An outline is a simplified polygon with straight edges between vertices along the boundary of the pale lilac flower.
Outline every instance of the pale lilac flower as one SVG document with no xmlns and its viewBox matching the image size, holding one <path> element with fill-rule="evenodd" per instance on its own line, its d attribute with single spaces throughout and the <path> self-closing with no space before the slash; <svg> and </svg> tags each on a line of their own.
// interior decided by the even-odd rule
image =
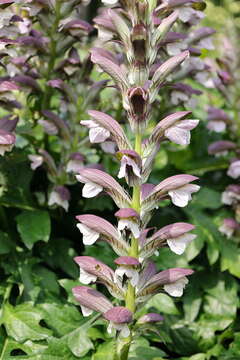
<svg viewBox="0 0 240 360">
<path fill-rule="evenodd" d="M 222 194 L 222 199 L 221 197 L 222 203 L 223 203 L 227 205 L 231 205 L 237 203 L 239 200 L 240 202 L 240 185 L 232 184 L 231 186 L 230 184 Z"/>
<path fill-rule="evenodd" d="M 188 233 L 195 228 L 192 224 L 180 222 L 169 225 L 165 226 L 153 234 L 150 238 L 146 238 L 142 244 L 140 255 L 145 258 L 150 256 L 154 253 L 156 249 L 158 249 L 163 246 L 168 245 L 171 250 L 175 253 L 179 255 L 183 253 L 188 245 L 197 235 L 191 234 Z"/>
<path fill-rule="evenodd" d="M 198 124 L 200 120 L 182 120 L 167 129 L 166 130 L 164 134 L 168 139 L 177 144 L 182 145 L 186 145 L 190 144 L 191 134 L 190 135 L 190 130 L 194 129 Z"/>
<path fill-rule="evenodd" d="M 109 321 L 110 321 L 107 332 L 111 334 L 113 329 L 115 329 L 120 332 L 120 337 L 126 338 L 130 335 L 130 331 L 127 324 L 131 322 L 132 322 L 133 316 L 132 312 L 127 309 L 127 308 L 121 306 L 117 306 L 112 308 L 103 314 L 103 317 Z"/>
<path fill-rule="evenodd" d="M 162 288 L 169 294 L 175 297 L 182 296 L 183 290 L 188 282 L 186 276 L 190 275 L 194 272 L 191 269 L 173 268 L 171 269 L 165 270 L 158 273 L 153 276 L 138 290 L 137 295 L 140 298 L 139 301 L 145 301 L 146 298 L 153 294 L 158 292 Z"/>
<path fill-rule="evenodd" d="M 236 160 L 232 162 L 227 172 L 227 175 L 233 178 L 234 179 L 238 179 L 236 178 L 240 177 L 240 160 Z"/>
<path fill-rule="evenodd" d="M 82 309 L 83 316 L 88 316 L 92 314 L 94 310 L 95 311 L 102 313 L 104 313 L 113 308 L 113 306 L 111 302 L 103 295 L 99 292 L 91 288 L 84 286 L 77 286 L 72 289 L 73 294 L 78 302 L 80 303 L 81 311 Z"/>
<path fill-rule="evenodd" d="M 128 245 L 121 237 L 118 230 L 110 223 L 104 219 L 100 217 L 94 215 L 85 215 L 80 215 L 75 218 L 80 222 L 77 226 L 83 235 L 83 243 L 86 245 L 91 245 L 99 239 L 103 240 L 109 243 L 113 248 L 115 252 L 119 255 L 126 255 L 128 252 Z"/>
<path fill-rule="evenodd" d="M 120 231 L 125 229 L 126 228 L 130 230 L 135 238 L 138 238 L 140 234 L 138 219 L 139 219 L 139 215 L 134 209 L 130 208 L 123 208 L 121 209 L 115 213 L 115 216 L 119 218 L 118 223 L 118 228 Z"/>
<path fill-rule="evenodd" d="M 120 286 L 122 286 L 124 277 L 125 276 L 128 278 L 132 286 L 134 287 L 137 285 L 139 278 L 139 272 L 133 267 L 140 265 L 140 262 L 135 258 L 128 256 L 121 256 L 114 261 L 119 267 L 115 270 L 114 281 Z"/>
<path fill-rule="evenodd" d="M 240 224 L 238 224 L 238 223 L 235 219 L 231 218 L 226 218 L 225 220 L 224 218 L 223 224 L 219 227 L 219 231 L 223 234 L 227 236 L 227 238 L 231 238 L 233 236 L 234 232 L 240 228 Z"/>
<path fill-rule="evenodd" d="M 179 297 L 183 295 L 183 291 L 186 285 L 188 284 L 189 280 L 185 277 L 182 278 L 173 283 L 167 284 L 164 285 L 164 290 L 170 295 L 174 297 Z"/>
<path fill-rule="evenodd" d="M 141 178 L 141 159 L 140 157 L 135 151 L 131 150 L 124 150 L 117 152 L 117 156 L 120 160 L 121 163 L 120 168 L 118 175 L 118 178 L 122 178 L 125 177 L 127 182 L 130 186 L 134 186 L 134 185 L 139 183 L 139 181 Z"/>
<path fill-rule="evenodd" d="M 99 111 L 89 110 L 88 113 L 96 124 L 98 124 L 99 127 L 103 128 L 110 133 L 113 139 L 116 143 L 118 146 L 119 150 L 130 149 L 131 149 L 131 146 L 122 128 L 117 121 L 110 116 L 104 113 Z"/>
<path fill-rule="evenodd" d="M 43 156 L 39 155 L 28 155 L 28 158 L 31 162 L 31 168 L 32 170 L 36 170 L 38 167 L 42 165 L 44 160 Z"/>
<path fill-rule="evenodd" d="M 142 214 L 157 206 L 158 201 L 165 198 L 169 195 L 174 205 L 181 207 L 185 207 L 191 199 L 191 194 L 197 192 L 200 188 L 200 186 L 192 184 L 188 184 L 191 182 L 198 179 L 197 177 L 191 175 L 183 174 L 179 174 L 181 175 L 176 175 L 163 180 L 160 184 L 156 185 L 146 198 L 142 199 Z"/>
<path fill-rule="evenodd" d="M 192 199 L 191 194 L 196 192 L 199 191 L 200 187 L 200 186 L 193 184 L 188 184 L 170 191 L 168 193 L 174 205 L 181 207 L 183 207 L 187 206 L 189 201 Z"/>
<path fill-rule="evenodd" d="M 131 200 L 125 190 L 117 183 L 113 177 L 102 171 L 97 169 L 89 169 L 85 168 L 79 171 L 79 175 L 76 176 L 77 180 L 85 184 L 83 188 L 82 193 L 84 197 L 90 198 L 95 196 L 104 190 L 112 197 L 116 204 L 120 207 L 130 207 Z"/>
<path fill-rule="evenodd" d="M 116 153 L 116 150 L 117 146 L 115 142 L 111 141 L 106 141 L 104 142 L 100 145 L 102 150 L 106 153 L 111 154 L 112 154 L 112 155 Z"/>
<path fill-rule="evenodd" d="M 236 144 L 230 141 L 226 141 L 220 140 L 222 141 L 217 141 L 211 144 L 208 148 L 208 153 L 211 155 L 220 156 L 227 155 L 228 151 L 233 150 L 236 148 Z"/>
<path fill-rule="evenodd" d="M 2 129 L 0 129 L 0 155 L 2 155 L 2 156 L 7 152 L 12 150 L 13 146 L 15 143 L 16 139 L 15 135 L 9 132 Z"/>
<path fill-rule="evenodd" d="M 160 322 L 164 320 L 163 316 L 159 315 L 161 314 L 155 313 L 148 313 L 144 315 L 139 318 L 137 322 L 138 324 L 153 323 Z"/>
<path fill-rule="evenodd" d="M 58 205 L 64 208 L 67 213 L 68 210 L 70 197 L 70 193 L 68 189 L 66 187 L 62 186 L 56 186 L 51 192 L 49 196 L 48 203 L 49 206 L 56 205 Z"/>
<path fill-rule="evenodd" d="M 82 120 L 80 123 L 90 129 L 89 134 L 89 138 L 91 143 L 99 143 L 103 142 L 108 138 L 110 137 L 110 132 L 107 130 L 101 127 L 95 122 L 92 120 Z"/>
<path fill-rule="evenodd" d="M 102 0 L 103 3 L 107 5 L 114 5 L 119 1 L 117 0 Z"/>
<path fill-rule="evenodd" d="M 77 152 L 71 154 L 70 159 L 67 164 L 66 171 L 66 172 L 71 173 L 77 173 L 83 168 L 84 164 L 84 156 L 81 154 Z"/>
</svg>

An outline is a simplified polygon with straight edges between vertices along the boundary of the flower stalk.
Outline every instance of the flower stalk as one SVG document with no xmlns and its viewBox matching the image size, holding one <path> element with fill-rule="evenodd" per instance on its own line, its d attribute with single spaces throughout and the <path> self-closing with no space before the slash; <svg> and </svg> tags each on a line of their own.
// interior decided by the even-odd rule
<svg viewBox="0 0 240 360">
<path fill-rule="evenodd" d="M 108 74 L 121 96 L 123 108 L 126 112 L 127 124 L 120 125 L 117 121 L 107 114 L 93 110 L 87 111 L 91 118 L 80 122 L 89 129 L 89 135 L 92 142 L 105 144 L 109 139 L 114 142 L 117 150 L 115 155 L 121 165 L 117 178 L 124 178 L 129 188 L 128 192 L 111 176 L 102 170 L 85 168 L 80 170 L 77 179 L 83 184 L 82 197 L 91 198 L 103 192 L 107 193 L 119 208 L 115 215 L 117 219 L 117 228 L 103 219 L 92 215 L 82 215 L 77 217 L 79 229 L 83 236 L 84 245 L 92 245 L 100 240 L 108 242 L 119 257 L 114 260 L 116 267 L 115 272 L 94 258 L 77 257 L 80 268 L 80 281 L 87 285 L 97 281 L 104 284 L 119 306 L 113 306 L 103 295 L 84 286 L 79 286 L 73 289 L 81 306 L 83 314 L 89 314 L 98 310 L 108 322 L 108 332 L 117 335 L 115 360 L 127 360 L 132 342 L 137 334 L 141 333 L 141 326 L 149 322 L 153 326 L 163 318 L 158 314 L 146 314 L 139 320 L 137 313 L 154 294 L 163 291 L 174 297 L 181 296 L 188 281 L 187 277 L 193 273 L 191 269 L 173 268 L 158 272 L 155 265 L 149 258 L 164 246 L 168 246 L 174 253 L 181 255 L 196 235 L 189 233 L 195 226 L 181 222 L 167 225 L 150 236 L 148 225 L 153 212 L 163 200 L 170 199 L 175 206 L 185 207 L 191 199 L 191 195 L 199 190 L 199 186 L 191 183 L 198 178 L 185 174 L 181 174 L 169 177 L 156 185 L 147 183 L 153 167 L 156 155 L 163 143 L 169 141 L 179 145 L 188 145 L 190 141 L 190 132 L 198 125 L 198 120 L 187 119 L 191 111 L 181 111 L 166 114 L 163 120 L 159 121 L 149 137 L 147 130 L 153 106 L 162 88 L 171 81 L 181 65 L 189 59 L 190 53 L 188 46 L 182 52 L 166 59 L 164 49 L 172 35 L 170 31 L 177 23 L 182 8 L 198 18 L 202 17 L 192 7 L 192 1 L 171 1 L 167 6 L 157 7 L 157 2 L 149 2 L 145 0 L 123 1 L 104 0 L 103 3 L 107 5 L 96 19 L 96 25 L 99 31 L 99 38 L 103 34 L 105 44 L 91 50 L 91 61 Z M 125 128 L 129 123 L 132 135 L 130 140 Z M 114 39 L 111 49 L 106 47 Z M 111 52 L 114 47 L 117 53 Z M 85 296 L 87 292 L 92 296 Z"/>
</svg>

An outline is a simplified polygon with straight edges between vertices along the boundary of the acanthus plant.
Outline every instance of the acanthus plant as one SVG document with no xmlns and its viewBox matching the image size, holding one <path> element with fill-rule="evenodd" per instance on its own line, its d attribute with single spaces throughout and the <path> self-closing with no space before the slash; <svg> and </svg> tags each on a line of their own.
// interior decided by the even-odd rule
<svg viewBox="0 0 240 360">
<path fill-rule="evenodd" d="M 93 27 L 85 21 L 80 19 L 85 5 L 81 0 L 60 1 L 62 0 L 31 1 L 17 0 L 0 2 L 1 9 L 0 32 L 1 62 L 2 68 L 0 82 L 0 90 L 1 104 L 5 110 L 4 116 L 0 120 L 0 152 L 2 156 L 6 151 L 10 151 L 15 143 L 18 148 L 23 149 L 28 155 L 29 166 L 34 170 L 41 166 L 45 167 L 50 184 L 48 189 L 37 189 L 39 201 L 41 205 L 47 201 L 49 206 L 56 205 L 68 210 L 70 196 L 70 192 L 67 186 L 76 183 L 75 174 L 86 163 L 93 163 L 97 161 L 95 151 L 90 149 L 90 144 L 86 131 L 78 124 L 88 106 L 98 98 L 100 90 L 107 83 L 104 81 L 94 84 L 90 78 L 92 67 L 87 51 L 90 37 Z M 13 132 L 18 120 L 17 138 Z M 44 197 L 39 195 L 44 192 Z"/>
<path fill-rule="evenodd" d="M 223 136 L 223 138 L 210 144 L 208 151 L 210 155 L 221 157 L 226 160 L 227 168 L 227 177 L 231 179 L 222 194 L 221 199 L 223 204 L 229 208 L 231 212 L 228 217 L 223 218 L 218 230 L 228 238 L 234 238 L 239 239 L 240 229 L 240 187 L 239 183 L 240 175 L 240 119 L 239 85 L 240 77 L 239 69 L 240 61 L 240 55 L 236 45 L 239 37 L 239 32 L 233 22 L 227 24 L 226 28 L 229 35 L 228 37 L 222 35 L 219 39 L 222 45 L 220 56 L 212 66 L 215 76 L 213 80 L 217 89 L 222 96 L 224 104 L 222 110 L 212 105 L 208 110 L 208 123 L 207 127 L 211 130 Z"/>
<path fill-rule="evenodd" d="M 159 322 L 163 319 L 160 314 L 150 313 L 140 317 L 138 310 L 142 309 L 144 305 L 154 294 L 163 291 L 175 297 L 181 296 L 188 281 L 187 277 L 193 273 L 192 269 L 174 268 L 158 272 L 155 265 L 149 258 L 164 246 L 169 246 L 170 250 L 179 255 L 183 253 L 187 246 L 196 236 L 190 232 L 195 228 L 191 224 L 180 222 L 168 225 L 156 231 L 147 227 L 153 212 L 163 200 L 170 199 L 175 206 L 186 207 L 192 195 L 200 189 L 194 182 L 199 178 L 186 174 L 173 175 L 156 185 L 147 182 L 152 170 L 155 158 L 162 143 L 168 141 L 185 146 L 190 143 L 190 132 L 198 125 L 198 120 L 189 119 L 190 111 L 168 112 L 149 134 L 148 127 L 152 115 L 153 105 L 159 94 L 164 94 L 165 90 L 178 67 L 189 58 L 190 53 L 187 49 L 163 62 L 162 54 L 164 50 L 164 39 L 168 38 L 170 31 L 176 24 L 182 10 L 189 11 L 192 15 L 194 8 L 205 4 L 200 1 L 163 1 L 160 5 L 155 1 L 107 1 L 103 3 L 116 7 L 104 9 L 97 19 L 97 27 L 101 26 L 107 35 L 111 34 L 117 49 L 123 52 L 117 54 L 103 48 L 96 47 L 91 50 L 91 61 L 110 76 L 121 95 L 123 108 L 126 112 L 126 120 L 122 126 L 108 114 L 94 110 L 88 110 L 90 119 L 81 122 L 90 129 L 91 137 L 96 137 L 98 143 L 111 139 L 117 146 L 116 157 L 120 164 L 118 178 L 124 178 L 130 190 L 125 190 L 112 176 L 101 170 L 85 168 L 80 170 L 77 179 L 83 184 L 82 195 L 86 198 L 92 198 L 103 192 L 107 193 L 113 200 L 119 209 L 116 213 L 117 227 L 100 217 L 90 214 L 77 216 L 78 227 L 83 236 L 83 243 L 88 246 L 100 240 L 107 242 L 118 256 L 115 260 L 116 270 L 89 256 L 81 256 L 74 258 L 80 269 L 80 282 L 85 285 L 73 288 L 73 294 L 80 304 L 84 317 L 95 311 L 99 312 L 108 323 L 108 332 L 117 336 L 115 359 L 127 360 L 130 346 L 136 336 L 144 330 L 147 323 Z M 84 286 L 96 282 L 103 283 L 114 298 L 113 302 L 94 288 Z"/>
</svg>

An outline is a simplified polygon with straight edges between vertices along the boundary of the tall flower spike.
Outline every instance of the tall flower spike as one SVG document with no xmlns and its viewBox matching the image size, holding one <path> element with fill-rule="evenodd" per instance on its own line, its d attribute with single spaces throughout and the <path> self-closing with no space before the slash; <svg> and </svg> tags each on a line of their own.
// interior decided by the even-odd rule
<svg viewBox="0 0 240 360">
<path fill-rule="evenodd" d="M 118 221 L 118 230 L 107 221 L 93 215 L 82 215 L 77 217 L 80 222 L 78 226 L 83 235 L 83 244 L 92 244 L 100 240 L 108 242 L 119 256 L 115 261 L 116 267 L 114 274 L 110 268 L 95 259 L 87 257 L 77 257 L 81 270 L 81 280 L 86 283 L 97 281 L 104 283 L 115 297 L 125 301 L 120 306 L 112 307 L 105 312 L 99 309 L 110 323 L 107 331 L 117 330 L 116 359 L 127 360 L 130 347 L 134 333 L 143 332 L 148 324 L 163 320 L 161 315 L 150 313 L 137 320 L 136 313 L 153 295 L 163 290 L 172 296 L 181 296 L 188 281 L 187 276 L 194 272 L 189 269 L 174 268 L 158 272 L 154 263 L 148 259 L 164 246 L 168 246 L 174 253 L 181 255 L 189 244 L 196 236 L 190 232 L 195 228 L 191 224 L 179 222 L 165 226 L 161 229 L 147 228 L 147 224 L 151 219 L 151 211 L 159 206 L 161 200 L 171 199 L 176 206 L 185 207 L 191 199 L 191 195 L 199 190 L 199 186 L 191 183 L 198 177 L 185 174 L 176 175 L 165 179 L 157 185 L 145 183 L 151 173 L 154 161 L 163 141 L 171 141 L 176 144 L 184 146 L 190 144 L 191 132 L 198 124 L 198 120 L 187 119 L 191 111 L 180 111 L 170 114 L 163 105 L 162 113 L 166 113 L 165 117 L 159 122 L 151 132 L 145 130 L 151 117 L 151 107 L 160 90 L 159 102 L 168 103 L 167 95 L 172 99 L 172 91 L 178 92 L 174 105 L 193 103 L 191 96 L 202 93 L 183 82 L 185 76 L 205 70 L 205 63 L 197 57 L 201 54 L 199 42 L 205 40 L 212 29 L 204 29 L 200 32 L 195 32 L 193 37 L 178 33 L 177 24 L 178 17 L 188 24 L 181 28 L 187 29 L 201 17 L 202 13 L 193 9 L 192 5 L 204 3 L 200 0 L 163 0 L 160 5 L 158 1 L 103 0 L 105 4 L 118 6 L 103 10 L 96 19 L 100 42 L 117 45 L 118 54 L 114 53 L 99 47 L 91 50 L 91 61 L 110 76 L 121 95 L 123 109 L 126 113 L 123 126 L 107 114 L 92 110 L 88 112 L 90 119 L 81 123 L 90 128 L 89 136 L 92 142 L 100 142 L 103 149 L 106 140 L 113 142 L 118 149 L 114 154 L 120 162 L 118 177 L 125 180 L 131 189 L 131 197 L 111 176 L 100 170 L 86 168 L 79 171 L 78 180 L 84 184 L 83 197 L 94 197 L 103 191 L 111 196 L 119 208 L 115 215 Z M 174 83 L 165 90 L 161 91 L 165 84 L 169 84 L 173 78 Z M 195 58 L 185 62 L 193 53 Z M 172 52 L 175 56 L 166 58 Z M 174 32 L 169 32 L 174 24 Z M 117 48 L 111 45 L 112 52 Z M 88 308 L 92 307 L 85 303 Z"/>
</svg>

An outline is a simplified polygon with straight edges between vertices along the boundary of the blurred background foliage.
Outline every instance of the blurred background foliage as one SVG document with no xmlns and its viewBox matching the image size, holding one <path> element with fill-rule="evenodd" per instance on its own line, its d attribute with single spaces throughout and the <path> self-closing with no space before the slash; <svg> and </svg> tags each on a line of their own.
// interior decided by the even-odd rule
<svg viewBox="0 0 240 360">
<path fill-rule="evenodd" d="M 86 360 L 112 360 L 112 340 L 106 335 L 102 321 L 98 320 L 93 328 L 82 316 L 71 294 L 71 288 L 78 283 L 78 270 L 72 259 L 78 254 L 94 256 L 112 266 L 113 253 L 104 242 L 92 247 L 83 248 L 80 234 L 76 228 L 75 216 L 85 212 L 103 216 L 113 222 L 115 209 L 111 200 L 106 196 L 90 199 L 81 199 L 81 185 L 73 182 L 67 184 L 71 194 L 70 207 L 67 213 L 61 208 L 50 207 L 41 198 L 50 181 L 43 169 L 31 170 L 28 158 L 34 137 L 25 137 L 19 134 L 16 146 L 11 153 L 0 159 L 0 351 L 0 359 L 63 360 L 81 359 Z M 164 322 L 158 327 L 158 333 L 137 339 L 131 351 L 130 360 L 159 360 L 163 359 L 198 360 L 240 360 L 240 324 L 239 320 L 240 260 L 239 235 L 227 239 L 218 229 L 223 219 L 232 215 L 231 210 L 221 203 L 221 194 L 232 181 L 226 174 L 228 158 L 214 158 L 208 154 L 208 147 L 214 140 L 231 139 L 230 133 L 216 134 L 206 129 L 206 111 L 209 106 L 223 107 L 231 116 L 233 109 L 227 107 L 225 99 L 216 89 L 205 90 L 193 112 L 195 117 L 203 121 L 193 133 L 191 145 L 186 148 L 170 145 L 163 146 L 156 159 L 155 168 L 150 181 L 156 183 L 168 176 L 182 172 L 199 176 L 202 188 L 187 208 L 182 210 L 164 202 L 151 222 L 152 226 L 160 227 L 176 221 L 188 221 L 196 225 L 197 238 L 188 248 L 184 256 L 179 257 L 164 248 L 155 259 L 159 269 L 191 266 L 195 271 L 184 295 L 180 300 L 174 301 L 166 294 L 157 294 L 147 305 L 148 310 L 155 309 L 164 316 Z M 240 1 L 228 0 L 208 0 L 204 24 L 217 30 L 215 37 L 215 51 L 203 51 L 202 56 L 214 59 L 222 56 L 221 40 L 223 35 L 233 39 L 240 53 Z M 118 99 L 109 98 L 112 90 L 106 89 L 100 93 L 100 106 L 95 99 L 90 105 L 113 115 L 120 120 L 122 115 Z M 95 147 L 84 151 L 91 163 L 102 162 L 107 172 L 117 175 L 117 164 Z M 91 22 L 101 1 L 91 1 L 81 18 Z M 60 153 L 55 138 L 49 136 L 49 148 L 56 159 Z M 96 34 L 92 34 L 79 51 L 85 56 Z M 103 80 L 104 76 L 91 69 L 91 81 Z M 84 86 L 78 93 L 79 104 L 83 103 L 85 97 Z M 86 118 L 85 107 L 79 106 L 78 119 Z M 39 127 L 34 130 L 37 141 L 42 141 L 42 131 Z M 58 96 L 54 92 L 53 99 L 58 104 Z M 156 122 L 162 115 L 156 111 Z"/>
</svg>

